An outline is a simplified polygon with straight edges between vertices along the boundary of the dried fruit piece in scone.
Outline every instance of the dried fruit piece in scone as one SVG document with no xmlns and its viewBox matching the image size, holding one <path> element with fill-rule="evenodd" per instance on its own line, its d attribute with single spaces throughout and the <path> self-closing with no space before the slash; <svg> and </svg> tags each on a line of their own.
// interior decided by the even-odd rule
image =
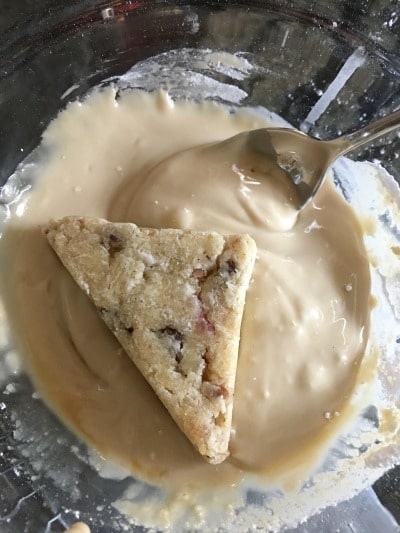
<svg viewBox="0 0 400 533">
<path fill-rule="evenodd" d="M 139 228 L 131 223 L 111 223 L 101 219 L 86 217 L 67 217 L 50 223 L 43 231 L 52 246 L 81 289 L 85 291 L 97 307 L 99 313 L 190 441 L 209 462 L 218 463 L 227 458 L 231 426 L 234 389 L 241 326 L 245 297 L 256 255 L 255 242 L 247 235 L 223 236 L 214 232 L 196 232 L 187 230 Z"/>
</svg>

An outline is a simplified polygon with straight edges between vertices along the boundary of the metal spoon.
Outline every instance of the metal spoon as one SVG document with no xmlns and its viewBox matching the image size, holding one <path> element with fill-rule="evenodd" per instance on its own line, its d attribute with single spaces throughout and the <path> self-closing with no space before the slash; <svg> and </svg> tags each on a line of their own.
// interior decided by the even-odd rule
<svg viewBox="0 0 400 533">
<path fill-rule="evenodd" d="M 253 149 L 273 159 L 290 177 L 296 187 L 298 198 L 298 208 L 300 212 L 316 194 L 323 182 L 329 168 L 337 158 L 400 126 L 400 109 L 385 117 L 381 118 L 354 132 L 329 141 L 322 141 L 311 137 L 301 132 L 286 128 L 266 128 L 255 130 L 240 134 L 246 136 L 245 142 Z"/>
</svg>

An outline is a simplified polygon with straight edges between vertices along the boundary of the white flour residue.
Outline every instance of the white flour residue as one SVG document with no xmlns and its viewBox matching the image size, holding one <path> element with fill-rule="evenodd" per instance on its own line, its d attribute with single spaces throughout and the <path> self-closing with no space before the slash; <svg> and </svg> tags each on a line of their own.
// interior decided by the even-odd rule
<svg viewBox="0 0 400 533">
<path fill-rule="evenodd" d="M 200 29 L 200 25 L 199 18 L 198 14 L 189 7 L 186 12 L 185 14 L 184 23 L 190 26 L 190 31 L 192 34 L 196 34 Z"/>
<path fill-rule="evenodd" d="M 247 97 L 247 93 L 233 84 L 229 83 L 229 78 L 236 80 L 246 78 L 254 69 L 246 59 L 239 56 L 232 56 L 226 53 L 214 53 L 210 50 L 183 49 L 178 51 L 170 51 L 139 63 L 119 78 L 111 78 L 105 82 L 115 82 L 120 90 L 136 88 L 152 91 L 162 89 L 168 91 L 171 97 L 199 100 L 212 99 L 237 104 Z M 228 80 L 222 81 L 216 79 L 216 74 L 223 74 Z M 215 72 L 212 77 L 208 71 L 210 68 Z"/>
</svg>

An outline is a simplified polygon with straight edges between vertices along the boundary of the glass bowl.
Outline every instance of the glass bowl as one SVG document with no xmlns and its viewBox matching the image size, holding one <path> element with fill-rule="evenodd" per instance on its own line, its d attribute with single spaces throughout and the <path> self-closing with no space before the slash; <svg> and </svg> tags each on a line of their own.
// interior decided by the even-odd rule
<svg viewBox="0 0 400 533">
<path fill-rule="evenodd" d="M 0 178 L 2 186 L 19 164 L 40 142 L 41 135 L 49 123 L 68 102 L 83 96 L 93 86 L 104 84 L 128 71 L 132 66 L 157 55 L 154 67 L 145 79 L 130 77 L 126 85 L 147 89 L 164 87 L 176 97 L 197 97 L 193 83 L 185 74 L 188 70 L 212 78 L 221 89 L 203 97 L 244 106 L 265 107 L 299 129 L 321 138 L 329 138 L 348 132 L 400 106 L 399 13 L 391 2 L 309 1 L 177 1 L 127 0 L 64 2 L 57 0 L 21 1 L 1 7 L 0 28 Z M 125 490 L 129 481 L 103 478 L 87 462 L 88 451 L 85 445 L 67 430 L 42 403 L 18 361 L 4 314 L 1 322 L 2 332 L 0 419 L 0 529 L 5 532 L 63 531 L 66 526 L 79 518 L 87 521 L 95 532 L 144 531 L 139 527 L 133 529 L 110 504 Z M 366 489 L 357 497 L 310 519 L 305 526 L 299 526 L 297 531 L 326 531 L 342 527 L 344 521 L 352 526 L 351 531 L 396 531 L 395 521 L 379 504 L 373 491 Z M 395 132 L 351 156 L 378 161 L 400 182 L 400 141 Z M 205 66 L 188 60 L 210 50 L 235 54 L 242 59 L 242 67 L 227 68 L 217 62 Z M 395 516 L 400 510 L 387 494 L 400 489 L 396 470 L 378 483 L 378 492 Z M 7 204 L 9 191 L 3 188 L 0 202 Z M 170 68 L 177 74 L 175 82 L 171 88 Z"/>
</svg>

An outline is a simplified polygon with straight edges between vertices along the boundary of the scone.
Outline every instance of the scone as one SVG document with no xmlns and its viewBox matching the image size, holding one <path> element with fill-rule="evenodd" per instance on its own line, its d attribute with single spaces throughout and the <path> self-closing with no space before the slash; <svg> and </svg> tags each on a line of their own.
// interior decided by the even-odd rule
<svg viewBox="0 0 400 533">
<path fill-rule="evenodd" d="M 86 217 L 67 217 L 57 221 L 51 221 L 43 231 L 51 245 L 80 288 L 85 291 L 97 308 L 99 313 L 170 413 L 178 425 L 202 456 L 212 463 L 221 463 L 229 454 L 228 448 L 231 428 L 235 378 L 238 355 L 240 331 L 246 292 L 251 276 L 256 254 L 256 245 L 248 235 L 223 236 L 213 232 L 197 232 L 188 230 L 139 228 L 132 223 L 111 223 L 105 220 Z"/>
</svg>

